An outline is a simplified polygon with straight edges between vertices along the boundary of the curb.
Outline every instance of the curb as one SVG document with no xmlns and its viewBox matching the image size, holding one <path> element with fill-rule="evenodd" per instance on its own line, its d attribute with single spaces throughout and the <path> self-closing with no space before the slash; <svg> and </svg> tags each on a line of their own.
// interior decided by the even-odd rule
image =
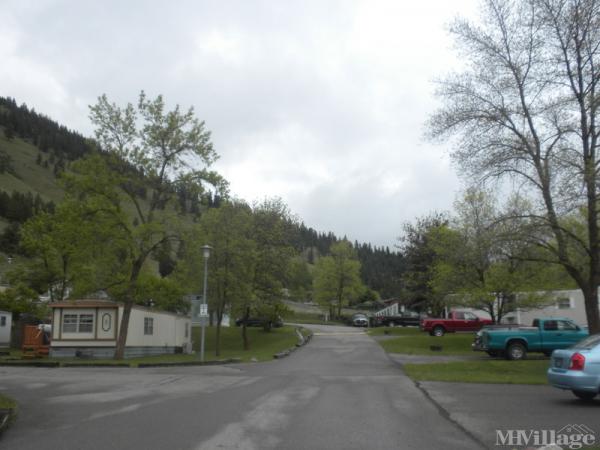
<svg viewBox="0 0 600 450">
<path fill-rule="evenodd" d="M 9 428 L 16 418 L 17 414 L 17 407 L 13 408 L 0 409 L 0 436 Z"/>
<path fill-rule="evenodd" d="M 238 358 L 232 358 L 228 359 L 211 361 L 203 361 L 205 362 L 197 361 L 178 362 L 170 363 L 167 362 L 163 363 L 142 363 L 138 364 L 137 368 L 163 367 L 193 366 L 208 366 L 229 364 L 240 363 L 242 359 Z"/>
<path fill-rule="evenodd" d="M 300 331 L 300 328 L 296 328 L 296 332 L 299 337 L 299 342 L 295 346 L 273 355 L 273 359 L 280 359 L 284 358 L 288 356 L 295 351 L 304 346 L 308 344 L 311 340 L 313 335 L 312 330 L 305 338 Z"/>
</svg>

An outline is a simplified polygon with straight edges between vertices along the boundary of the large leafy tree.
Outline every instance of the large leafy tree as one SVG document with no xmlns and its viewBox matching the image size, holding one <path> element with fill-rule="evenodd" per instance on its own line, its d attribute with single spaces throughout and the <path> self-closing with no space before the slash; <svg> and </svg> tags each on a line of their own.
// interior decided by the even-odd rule
<svg viewBox="0 0 600 450">
<path fill-rule="evenodd" d="M 186 241 L 184 258 L 177 270 L 177 274 L 187 285 L 196 287 L 200 292 L 203 268 L 202 246 L 209 243 L 212 248 L 209 260 L 209 270 L 207 294 L 210 309 L 215 318 L 215 355 L 220 356 L 221 332 L 221 325 L 224 313 L 239 312 L 242 307 L 252 296 L 252 280 L 254 264 L 255 244 L 251 238 L 252 216 L 250 207 L 242 202 L 231 201 L 223 203 L 219 208 L 211 209 L 203 215 L 200 221 Z"/>
<path fill-rule="evenodd" d="M 96 138 L 108 157 L 93 157 L 80 164 L 74 174 L 67 177 L 67 185 L 72 193 L 90 204 L 103 225 L 111 228 L 111 238 L 100 253 L 113 262 L 97 268 L 102 280 L 112 279 L 112 295 L 125 303 L 115 353 L 116 360 L 123 358 L 132 306 L 135 302 L 144 265 L 154 253 L 179 237 L 178 222 L 174 213 L 175 191 L 178 184 L 194 184 L 201 187 L 207 181 L 223 192 L 226 188 L 225 182 L 215 173 L 206 170 L 217 158 L 204 123 L 196 118 L 193 109 L 182 111 L 178 106 L 167 112 L 162 95 L 150 101 L 142 91 L 135 107 L 131 104 L 121 107 L 109 102 L 105 95 L 101 96 L 96 104 L 90 107 L 90 118 L 96 129 Z M 146 194 L 147 185 L 151 190 Z"/>
<path fill-rule="evenodd" d="M 546 275 L 556 277 L 556 271 L 526 260 L 522 256 L 531 250 L 522 246 L 524 242 L 505 232 L 505 224 L 499 217 L 494 197 L 488 192 L 469 188 L 455 204 L 455 215 L 447 227 L 440 227 L 432 235 L 432 244 L 436 254 L 436 260 L 431 284 L 434 291 L 450 300 L 449 303 L 476 308 L 487 312 L 494 322 L 500 322 L 505 315 L 517 308 L 526 309 L 540 306 L 549 301 L 539 292 L 548 284 Z"/>
<path fill-rule="evenodd" d="M 399 247 L 404 258 L 406 268 L 402 275 L 402 279 L 404 287 L 404 294 L 411 306 L 417 309 L 429 309 L 433 315 L 440 315 L 445 307 L 443 295 L 433 289 L 432 284 L 437 254 L 433 241 L 438 230 L 448 225 L 448 219 L 444 213 L 432 213 L 416 219 L 414 223 L 404 223 L 403 228 L 403 234 L 399 239 L 400 243 Z"/>
<path fill-rule="evenodd" d="M 600 0 L 482 0 L 482 19 L 477 24 L 460 18 L 451 28 L 466 63 L 462 71 L 450 75 L 441 81 L 438 93 L 444 105 L 431 117 L 429 124 L 431 136 L 442 139 L 457 137 L 454 158 L 465 174 L 475 179 L 512 179 L 519 190 L 530 194 L 531 208 L 517 212 L 514 217 L 534 225 L 527 228 L 529 241 L 546 251 L 541 259 L 562 266 L 583 292 L 590 332 L 600 332 L 600 318 L 598 302 L 598 286 L 600 282 L 600 230 L 598 220 L 599 159 L 598 152 L 598 81 L 600 77 Z M 564 218 L 584 210 L 585 233 L 577 234 L 565 225 Z"/>
<path fill-rule="evenodd" d="M 344 240 L 332 244 L 330 250 L 330 255 L 320 258 L 316 264 L 314 276 L 314 297 L 320 305 L 328 309 L 331 317 L 341 317 L 342 307 L 360 295 L 365 290 L 360 278 L 360 263 L 357 258 L 356 251 L 349 242 Z"/>
</svg>

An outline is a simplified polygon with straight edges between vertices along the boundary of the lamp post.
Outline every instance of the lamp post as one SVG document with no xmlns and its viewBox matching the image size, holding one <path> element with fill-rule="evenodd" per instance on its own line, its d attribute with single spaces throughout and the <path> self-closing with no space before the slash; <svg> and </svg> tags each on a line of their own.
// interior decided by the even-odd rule
<svg viewBox="0 0 600 450">
<path fill-rule="evenodd" d="M 201 326 L 201 338 L 200 361 L 203 362 L 204 360 L 205 346 L 205 338 L 206 318 L 208 317 L 207 298 L 207 277 L 208 259 L 212 248 L 208 245 L 202 246 L 204 261 L 204 277 L 203 292 L 202 303 L 200 307 L 200 316 L 202 321 Z"/>
</svg>

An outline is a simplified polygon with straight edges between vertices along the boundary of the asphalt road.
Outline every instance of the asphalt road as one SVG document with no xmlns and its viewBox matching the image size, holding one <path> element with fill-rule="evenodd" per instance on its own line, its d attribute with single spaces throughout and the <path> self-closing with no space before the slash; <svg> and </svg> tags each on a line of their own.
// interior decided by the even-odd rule
<svg viewBox="0 0 600 450">
<path fill-rule="evenodd" d="M 549 386 L 505 385 L 427 382 L 422 382 L 421 385 L 432 399 L 449 413 L 450 418 L 471 433 L 489 448 L 497 447 L 497 430 L 504 434 L 509 430 L 519 430 L 532 431 L 551 430 L 558 431 L 571 425 L 584 425 L 594 432 L 596 449 L 600 443 L 600 399 L 590 402 L 581 402 L 568 391 L 562 391 Z"/>
<path fill-rule="evenodd" d="M 453 422 L 418 389 L 372 339 L 359 330 L 341 327 L 315 327 L 316 335 L 310 344 L 285 359 L 266 363 L 233 365 L 220 367 L 186 367 L 153 369 L 101 368 L 77 369 L 0 368 L 0 390 L 17 399 L 20 408 L 18 421 L 0 439 L 0 448 L 24 450 L 117 449 L 141 450 L 164 449 L 261 449 L 474 449 L 482 447 Z"/>
</svg>

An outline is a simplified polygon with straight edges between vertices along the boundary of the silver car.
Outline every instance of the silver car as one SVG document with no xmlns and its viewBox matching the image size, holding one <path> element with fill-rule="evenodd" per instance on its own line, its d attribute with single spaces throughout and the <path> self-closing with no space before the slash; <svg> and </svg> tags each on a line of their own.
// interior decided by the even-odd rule
<svg viewBox="0 0 600 450">
<path fill-rule="evenodd" d="M 552 353 L 551 361 L 551 365 L 547 373 L 547 377 L 550 384 L 558 388 L 572 391 L 574 395 L 583 400 L 592 400 L 600 391 L 600 334 L 589 336 L 568 349 L 556 350 Z"/>
</svg>

